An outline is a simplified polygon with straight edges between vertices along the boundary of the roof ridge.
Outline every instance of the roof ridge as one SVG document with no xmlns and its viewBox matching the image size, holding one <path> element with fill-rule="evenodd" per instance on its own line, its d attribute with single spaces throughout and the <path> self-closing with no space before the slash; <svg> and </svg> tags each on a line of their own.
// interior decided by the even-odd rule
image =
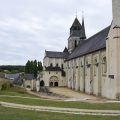
<svg viewBox="0 0 120 120">
<path fill-rule="evenodd" d="M 110 24 L 109 26 L 101 30 L 93 35 L 87 39 L 86 40 L 86 41 L 90 39 L 98 34 L 99 34 L 111 26 Z"/>
<path fill-rule="evenodd" d="M 45 51 L 48 52 L 53 52 L 60 53 L 64 53 L 61 51 L 62 52 L 58 51 Z"/>
</svg>

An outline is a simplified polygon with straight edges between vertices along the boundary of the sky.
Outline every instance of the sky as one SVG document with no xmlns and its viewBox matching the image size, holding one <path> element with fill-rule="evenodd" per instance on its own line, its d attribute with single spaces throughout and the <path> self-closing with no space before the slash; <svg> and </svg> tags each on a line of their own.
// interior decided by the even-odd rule
<svg viewBox="0 0 120 120">
<path fill-rule="evenodd" d="M 29 60 L 33 60 L 38 59 L 36 60 L 42 61 L 44 56 L 45 50 L 54 51 L 63 51 L 63 50 L 67 44 L 67 40 L 69 36 L 69 29 L 71 26 L 76 16 L 76 9 L 77 11 L 77 17 L 80 21 L 81 23 L 82 19 L 82 11 L 84 11 L 85 26 L 87 38 L 88 38 L 111 24 L 112 18 L 112 0 L 0 0 L 0 65 L 25 65 L 28 59 Z"/>
</svg>

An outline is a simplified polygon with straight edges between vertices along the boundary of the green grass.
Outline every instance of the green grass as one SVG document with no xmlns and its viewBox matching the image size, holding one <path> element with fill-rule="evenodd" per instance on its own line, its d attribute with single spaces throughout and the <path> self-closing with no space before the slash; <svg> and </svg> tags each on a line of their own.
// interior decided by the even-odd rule
<svg viewBox="0 0 120 120">
<path fill-rule="evenodd" d="M 59 107 L 72 108 L 87 109 L 91 109 L 106 110 L 120 110 L 120 103 L 103 103 L 105 104 L 101 103 L 99 104 L 93 103 L 88 103 L 76 102 L 72 102 L 56 101 L 48 100 L 38 99 L 34 99 L 18 98 L 14 98 L 4 97 L 0 97 L 0 101 L 15 103 L 29 105 L 45 106 Z"/>
<path fill-rule="evenodd" d="M 36 97 L 36 96 L 26 93 L 15 92 L 9 91 L 0 91 L 0 95 L 3 95 L 14 96 L 27 97 Z"/>
<path fill-rule="evenodd" d="M 105 116 L 92 116 L 78 115 L 62 114 L 58 113 L 42 112 L 38 112 L 26 110 L 23 110 L 11 108 L 0 107 L 0 120 L 120 120 L 120 115 L 119 117 Z"/>
<path fill-rule="evenodd" d="M 38 97 L 27 93 L 28 92 L 24 89 L 19 87 L 11 87 L 13 88 L 9 88 L 5 90 L 1 91 L 0 90 L 0 95 L 6 95 L 11 96 L 15 96 L 28 97 Z"/>
</svg>

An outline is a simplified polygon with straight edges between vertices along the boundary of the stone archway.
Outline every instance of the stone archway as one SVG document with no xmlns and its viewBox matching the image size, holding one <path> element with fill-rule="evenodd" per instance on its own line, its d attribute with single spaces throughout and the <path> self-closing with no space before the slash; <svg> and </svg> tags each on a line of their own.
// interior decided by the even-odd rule
<svg viewBox="0 0 120 120">
<path fill-rule="evenodd" d="M 58 87 L 58 82 L 55 82 L 54 86 L 57 87 Z"/>
<path fill-rule="evenodd" d="M 53 87 L 53 82 L 50 82 L 50 87 Z"/>
<path fill-rule="evenodd" d="M 42 81 L 44 80 L 40 81 L 40 87 L 44 87 L 45 85 L 44 81 Z"/>
<path fill-rule="evenodd" d="M 51 78 L 50 76 L 49 86 L 52 87 L 58 87 L 59 86 L 59 82 L 58 77 L 54 76 L 52 76 Z"/>
</svg>

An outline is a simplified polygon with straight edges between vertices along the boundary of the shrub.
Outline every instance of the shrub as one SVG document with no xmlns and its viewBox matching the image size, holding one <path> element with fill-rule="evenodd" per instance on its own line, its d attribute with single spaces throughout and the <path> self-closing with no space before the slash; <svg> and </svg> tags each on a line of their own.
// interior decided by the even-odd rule
<svg viewBox="0 0 120 120">
<path fill-rule="evenodd" d="M 1 88 L 0 86 L 1 90 L 6 90 L 14 87 L 13 83 L 11 81 L 5 80 L 0 80 L 0 84 Z"/>
<path fill-rule="evenodd" d="M 7 83 L 3 83 L 5 84 L 2 84 L 1 90 L 4 91 L 2 90 L 7 90 Z"/>
</svg>

